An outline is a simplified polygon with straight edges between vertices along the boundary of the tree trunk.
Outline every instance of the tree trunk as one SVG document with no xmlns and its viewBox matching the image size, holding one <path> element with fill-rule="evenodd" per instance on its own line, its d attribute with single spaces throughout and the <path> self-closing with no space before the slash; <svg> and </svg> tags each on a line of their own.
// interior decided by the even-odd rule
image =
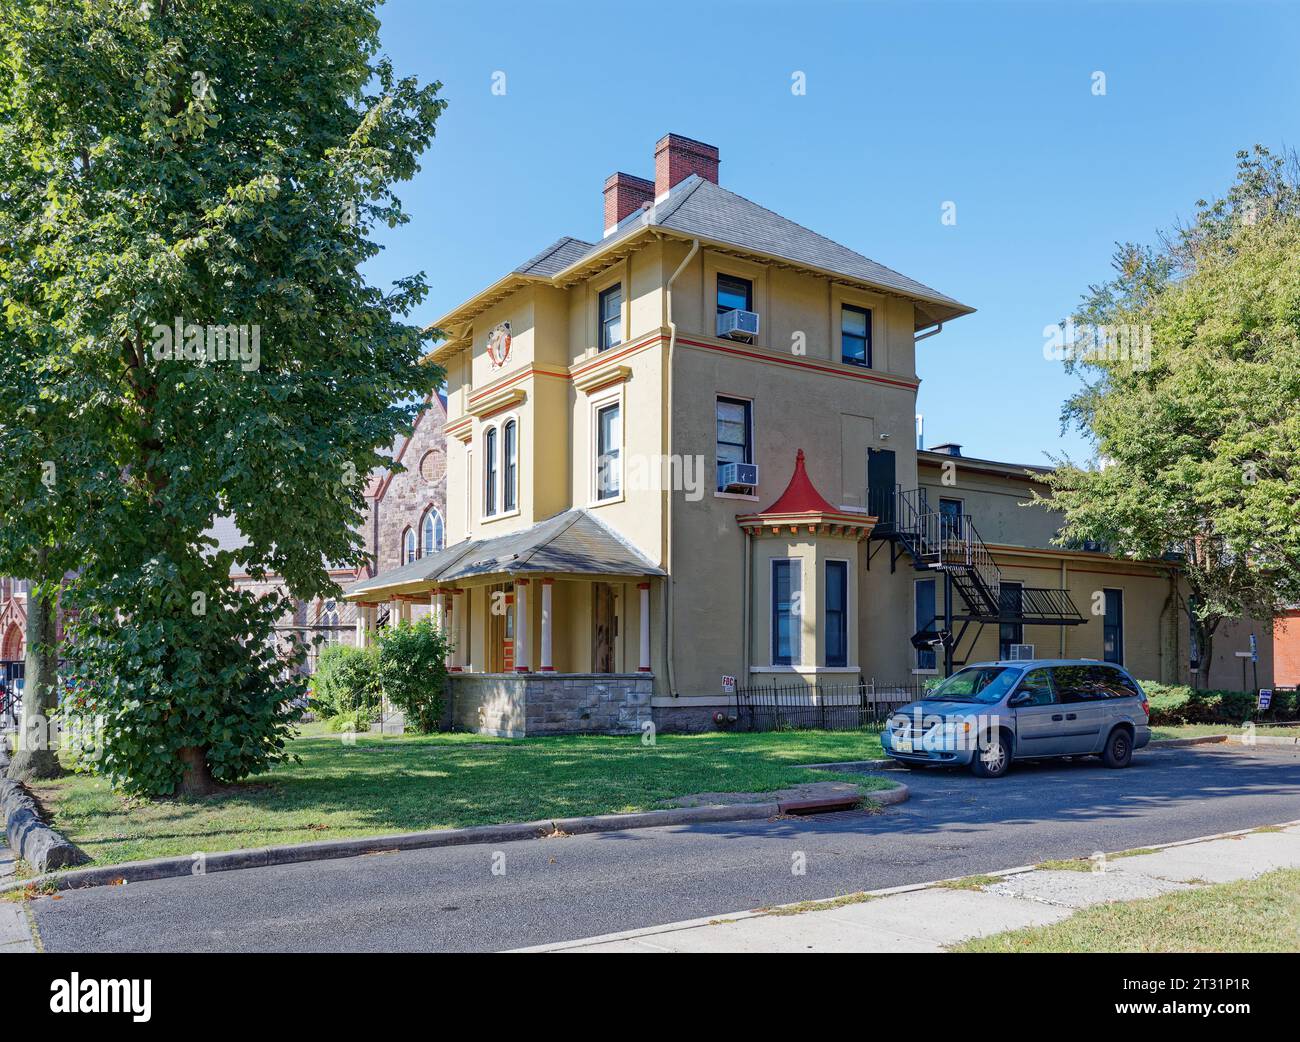
<svg viewBox="0 0 1300 1042">
<path fill-rule="evenodd" d="M 8 778 L 20 781 L 58 777 L 61 773 L 52 726 L 58 703 L 56 597 L 33 582 L 27 600 L 25 675 L 21 728 L 18 737 L 18 747 L 9 765 Z M 45 551 L 40 550 L 40 558 L 43 566 Z"/>
<path fill-rule="evenodd" d="M 1199 651 L 1200 655 L 1196 677 L 1196 687 L 1201 690 L 1208 690 L 1210 686 L 1210 675 L 1212 662 L 1213 640 L 1214 628 L 1199 624 L 1197 628 Z"/>
<path fill-rule="evenodd" d="M 179 788 L 179 794 L 185 796 L 196 796 L 209 795 L 215 791 L 216 786 L 207 761 L 207 748 L 190 746 L 178 750 L 178 757 L 185 766 Z"/>
</svg>

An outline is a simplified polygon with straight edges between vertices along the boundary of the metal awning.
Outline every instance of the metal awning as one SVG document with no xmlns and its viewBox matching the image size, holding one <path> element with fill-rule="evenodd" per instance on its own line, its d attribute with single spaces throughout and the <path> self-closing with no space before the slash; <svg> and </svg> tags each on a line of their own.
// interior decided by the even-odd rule
<svg viewBox="0 0 1300 1042">
<path fill-rule="evenodd" d="M 478 577 L 535 573 L 643 577 L 667 574 L 647 557 L 585 509 L 573 509 L 522 530 L 487 539 L 467 540 L 355 584 L 345 591 L 345 600 L 365 600 L 383 590 L 422 584 L 445 584 Z"/>
</svg>

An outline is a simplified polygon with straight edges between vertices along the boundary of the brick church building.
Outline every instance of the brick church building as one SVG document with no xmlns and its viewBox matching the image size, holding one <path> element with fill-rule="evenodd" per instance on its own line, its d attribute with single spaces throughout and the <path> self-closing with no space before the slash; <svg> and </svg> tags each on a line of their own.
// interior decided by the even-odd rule
<svg viewBox="0 0 1300 1042">
<path fill-rule="evenodd" d="M 443 549 L 446 538 L 446 399 L 436 393 L 419 415 L 411 435 L 399 439 L 389 454 L 406 468 L 403 472 L 383 468 L 372 474 L 366 490 L 367 507 L 362 534 L 373 564 L 366 568 L 334 568 L 330 574 L 341 588 Z M 277 627 L 286 641 L 292 633 L 316 646 L 310 651 L 305 669 L 313 671 L 319 649 L 327 644 L 355 644 L 356 606 L 340 599 L 322 598 L 311 601 L 298 601 Z M 21 688 L 24 669 L 26 610 L 28 583 L 24 580 L 0 577 L 0 685 Z M 232 521 L 223 519 L 214 525 L 211 533 L 223 547 L 237 546 L 242 540 Z M 233 576 L 240 585 L 268 591 L 279 583 L 274 575 L 262 583 L 236 572 Z"/>
</svg>

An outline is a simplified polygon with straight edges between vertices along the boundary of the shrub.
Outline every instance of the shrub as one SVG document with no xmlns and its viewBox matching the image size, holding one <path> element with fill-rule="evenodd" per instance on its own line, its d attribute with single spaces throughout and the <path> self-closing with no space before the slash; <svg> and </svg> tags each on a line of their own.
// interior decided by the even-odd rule
<svg viewBox="0 0 1300 1042">
<path fill-rule="evenodd" d="M 1174 726 L 1182 724 L 1221 724 L 1237 726 L 1247 721 L 1291 719 L 1297 715 L 1297 696 L 1295 692 L 1275 691 L 1270 709 L 1262 712 L 1258 709 L 1257 693 L 1248 691 L 1210 690 L 1203 691 L 1195 690 L 1186 685 L 1167 685 L 1152 681 L 1143 681 L 1142 686 L 1148 697 L 1151 708 L 1151 725 L 1156 726 Z"/>
<path fill-rule="evenodd" d="M 330 717 L 326 724 L 327 730 L 338 733 L 350 732 L 357 733 L 364 733 L 368 732 L 373 721 L 369 710 L 362 709 L 354 712 Z"/>
<path fill-rule="evenodd" d="M 381 695 L 379 676 L 378 649 L 372 647 L 363 649 L 339 645 L 327 648 L 322 651 L 313 680 L 313 706 L 323 717 L 352 716 L 359 710 L 377 711 Z"/>
<path fill-rule="evenodd" d="M 432 618 L 427 616 L 412 624 L 406 623 L 380 632 L 379 639 L 379 675 L 383 691 L 390 704 L 404 711 L 407 730 L 428 734 L 438 728 L 442 716 L 447 672 L 445 662 L 450 646 L 446 633 L 434 626 Z"/>
</svg>

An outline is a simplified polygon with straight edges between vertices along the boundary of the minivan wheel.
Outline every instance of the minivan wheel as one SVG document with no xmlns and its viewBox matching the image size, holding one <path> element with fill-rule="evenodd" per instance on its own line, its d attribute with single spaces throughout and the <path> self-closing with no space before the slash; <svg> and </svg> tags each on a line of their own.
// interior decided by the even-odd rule
<svg viewBox="0 0 1300 1042">
<path fill-rule="evenodd" d="M 1011 759 L 1010 748 L 1005 736 L 998 731 L 981 740 L 970 765 L 972 772 L 977 776 L 987 778 L 995 778 L 1003 776 L 1009 768 Z"/>
<path fill-rule="evenodd" d="M 1126 729 L 1120 727 L 1112 731 L 1106 742 L 1102 755 L 1103 762 L 1108 768 L 1120 769 L 1128 767 L 1131 763 L 1133 751 L 1133 744 L 1131 736 Z"/>
</svg>

